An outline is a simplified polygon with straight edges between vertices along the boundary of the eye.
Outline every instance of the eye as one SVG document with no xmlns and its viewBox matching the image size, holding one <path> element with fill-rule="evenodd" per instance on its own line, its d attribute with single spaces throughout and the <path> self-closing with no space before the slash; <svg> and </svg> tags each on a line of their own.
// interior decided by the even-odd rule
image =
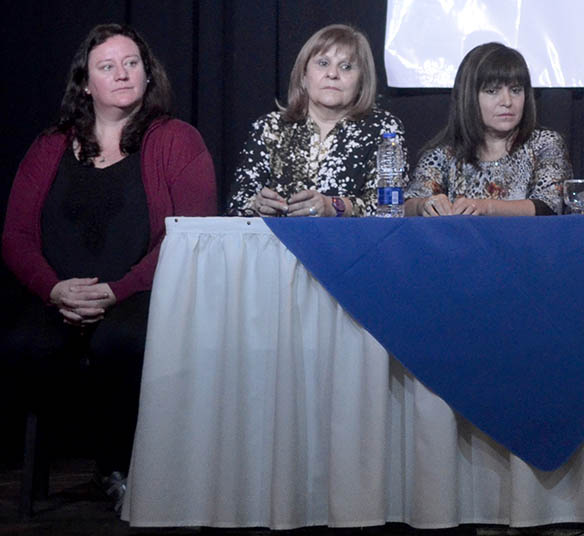
<svg viewBox="0 0 584 536">
<path fill-rule="evenodd" d="M 340 66 L 341 69 L 345 71 L 349 71 L 353 69 L 353 65 L 350 63 L 342 63 Z"/>
<path fill-rule="evenodd" d="M 511 88 L 511 92 L 515 95 L 519 95 L 523 93 L 524 91 L 524 90 L 523 86 L 515 86 Z"/>
<path fill-rule="evenodd" d="M 125 65 L 129 67 L 136 67 L 139 63 L 140 62 L 136 59 L 131 59 L 127 61 Z"/>
<path fill-rule="evenodd" d="M 110 71 L 113 67 L 113 65 L 108 63 L 109 64 L 104 64 L 100 66 L 100 69 L 104 71 Z"/>
<path fill-rule="evenodd" d="M 495 87 L 486 87 L 482 89 L 482 92 L 487 94 L 490 95 L 495 95 L 497 92 L 499 88 Z"/>
<path fill-rule="evenodd" d="M 328 60 L 327 60 L 324 58 L 318 58 L 317 61 L 317 65 L 321 66 L 322 67 L 327 67 L 329 64 Z"/>
</svg>

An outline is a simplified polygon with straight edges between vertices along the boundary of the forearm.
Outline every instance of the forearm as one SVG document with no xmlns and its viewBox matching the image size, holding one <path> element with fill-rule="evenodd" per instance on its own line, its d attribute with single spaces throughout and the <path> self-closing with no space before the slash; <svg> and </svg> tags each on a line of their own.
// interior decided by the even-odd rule
<svg viewBox="0 0 584 536">
<path fill-rule="evenodd" d="M 17 233 L 12 233 L 12 221 L 7 221 L 4 232 L 2 253 L 6 265 L 22 284 L 32 292 L 40 297 L 44 302 L 48 302 L 51 290 L 58 281 L 58 278 L 54 270 L 48 263 L 42 254 L 41 250 L 34 244 L 25 240 Z"/>
<path fill-rule="evenodd" d="M 530 199 L 520 200 L 506 200 L 483 199 L 475 201 L 484 205 L 482 212 L 484 215 L 491 216 L 535 216 L 535 205 Z"/>
<path fill-rule="evenodd" d="M 161 243 L 158 243 L 151 251 L 122 278 L 117 281 L 112 281 L 108 282 L 109 285 L 116 298 L 117 302 L 121 302 L 136 293 L 148 290 L 151 290 L 153 280 Z"/>
</svg>

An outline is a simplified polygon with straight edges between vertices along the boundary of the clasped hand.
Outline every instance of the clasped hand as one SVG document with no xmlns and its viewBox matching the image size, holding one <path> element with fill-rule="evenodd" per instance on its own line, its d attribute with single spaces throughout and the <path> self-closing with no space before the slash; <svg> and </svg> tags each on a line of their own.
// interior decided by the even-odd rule
<svg viewBox="0 0 584 536">
<path fill-rule="evenodd" d="M 488 209 L 487 200 L 477 199 L 472 199 L 464 197 L 457 197 L 452 204 L 445 194 L 439 194 L 430 197 L 425 200 L 422 205 L 422 216 L 429 217 L 443 215 L 486 215 Z"/>
<path fill-rule="evenodd" d="M 263 187 L 261 191 L 257 194 L 254 200 L 254 208 L 257 213 L 262 216 L 272 216 L 285 215 L 293 217 L 304 216 L 333 216 L 337 213 L 332 206 L 330 198 L 315 190 L 304 190 L 294 194 L 287 200 L 273 190 L 267 187 Z"/>
<path fill-rule="evenodd" d="M 66 323 L 79 326 L 94 323 L 102 320 L 107 309 L 116 303 L 116 298 L 108 283 L 98 283 L 98 277 L 92 278 L 74 278 L 61 281 L 54 286 L 50 294 L 50 302 L 58 308 Z"/>
</svg>

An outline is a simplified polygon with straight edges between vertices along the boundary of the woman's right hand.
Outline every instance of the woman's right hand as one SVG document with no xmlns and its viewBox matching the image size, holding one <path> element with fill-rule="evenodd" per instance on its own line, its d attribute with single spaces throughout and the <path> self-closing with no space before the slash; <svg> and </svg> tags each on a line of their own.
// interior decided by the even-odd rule
<svg viewBox="0 0 584 536">
<path fill-rule="evenodd" d="M 72 278 L 58 282 L 50 292 L 50 302 L 58 308 L 66 323 L 77 325 L 91 324 L 103 319 L 106 309 L 115 302 L 115 297 L 106 283 L 98 283 L 98 278 Z"/>
<path fill-rule="evenodd" d="M 261 216 L 274 216 L 287 213 L 288 209 L 288 204 L 286 200 L 275 191 L 267 187 L 263 187 L 261 191 L 258 192 L 253 202 L 253 209 Z"/>
</svg>

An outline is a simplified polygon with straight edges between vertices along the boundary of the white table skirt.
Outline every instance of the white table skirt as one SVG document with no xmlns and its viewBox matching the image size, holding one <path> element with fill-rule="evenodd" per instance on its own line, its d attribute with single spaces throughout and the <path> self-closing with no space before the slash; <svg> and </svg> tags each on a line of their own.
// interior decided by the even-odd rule
<svg viewBox="0 0 584 536">
<path fill-rule="evenodd" d="M 153 288 L 141 394 L 140 412 L 123 515 L 133 526 L 262 526 L 278 529 L 315 525 L 363 526 L 402 521 L 418 528 L 451 527 L 465 522 L 523 526 L 567 522 L 584 522 L 583 456 L 581 448 L 565 466 L 551 473 L 533 469 L 456 414 L 412 376 L 338 305 L 258 218 L 169 218 Z"/>
</svg>

